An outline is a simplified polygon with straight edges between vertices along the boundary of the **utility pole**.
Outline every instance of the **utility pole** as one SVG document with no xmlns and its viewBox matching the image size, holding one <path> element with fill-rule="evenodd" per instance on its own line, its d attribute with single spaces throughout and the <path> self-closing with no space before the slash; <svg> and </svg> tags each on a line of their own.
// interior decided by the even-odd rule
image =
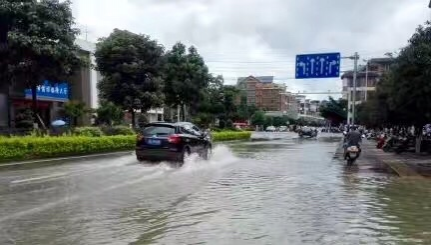
<svg viewBox="0 0 431 245">
<path fill-rule="evenodd" d="M 359 56 L 357 52 L 355 52 L 353 56 L 344 57 L 340 57 L 343 59 L 350 59 L 354 61 L 353 80 L 353 94 L 354 95 L 350 96 L 350 90 L 348 98 L 349 100 L 348 106 L 349 108 L 348 112 L 350 109 L 350 104 L 352 108 L 352 115 L 351 122 L 348 122 L 348 124 L 354 124 L 355 122 L 355 116 L 356 96 L 356 88 L 357 84 L 356 84 L 358 69 L 358 64 Z"/>
<path fill-rule="evenodd" d="M 368 84 L 368 60 L 364 60 L 366 63 L 366 67 L 365 82 L 365 101 L 367 101 Z"/>
<path fill-rule="evenodd" d="M 353 102 L 352 107 L 352 123 L 354 126 L 355 122 L 355 118 L 356 112 L 355 114 L 356 100 L 356 94 L 357 80 L 358 64 L 359 56 L 357 52 L 356 51 L 353 57 L 352 57 L 354 61 L 354 65 L 353 80 L 353 94 L 352 98 Z"/>
</svg>

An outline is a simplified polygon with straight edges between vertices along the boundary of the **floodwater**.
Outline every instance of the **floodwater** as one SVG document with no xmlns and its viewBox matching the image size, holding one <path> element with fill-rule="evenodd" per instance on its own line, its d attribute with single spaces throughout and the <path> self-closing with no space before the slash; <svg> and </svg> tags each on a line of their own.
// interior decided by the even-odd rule
<svg viewBox="0 0 431 245">
<path fill-rule="evenodd" d="M 378 173 L 361 168 L 346 168 L 344 162 L 333 157 L 340 138 L 322 135 L 317 139 L 298 139 L 292 133 L 260 133 L 255 137 L 270 139 L 261 141 L 235 142 L 217 145 L 211 161 L 202 161 L 194 157 L 181 168 L 175 168 L 166 163 L 155 165 L 138 163 L 132 154 L 76 160 L 54 165 L 46 164 L 42 167 L 24 166 L 0 170 L 0 244 L 66 244 L 70 245 L 117 244 L 342 244 L 431 244 L 431 180 L 406 180 L 382 173 Z M 361 158 L 357 163 L 361 166 Z"/>
</svg>

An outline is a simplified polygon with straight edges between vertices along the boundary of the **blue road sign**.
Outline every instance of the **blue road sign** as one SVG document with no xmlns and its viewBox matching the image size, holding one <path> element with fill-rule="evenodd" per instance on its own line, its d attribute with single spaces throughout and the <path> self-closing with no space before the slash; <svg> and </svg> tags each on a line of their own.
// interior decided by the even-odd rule
<svg viewBox="0 0 431 245">
<path fill-rule="evenodd" d="M 298 79 L 321 78 L 328 78 L 339 77 L 340 73 L 340 53 L 322 53 L 320 54 L 302 54 L 296 56 L 296 74 L 295 78 Z"/>
</svg>

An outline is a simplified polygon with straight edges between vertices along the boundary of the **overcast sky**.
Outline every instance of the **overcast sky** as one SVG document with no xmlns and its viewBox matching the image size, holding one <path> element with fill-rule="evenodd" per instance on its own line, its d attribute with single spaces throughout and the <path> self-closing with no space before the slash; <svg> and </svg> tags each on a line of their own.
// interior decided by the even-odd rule
<svg viewBox="0 0 431 245">
<path fill-rule="evenodd" d="M 237 76 L 260 75 L 274 75 L 277 82 L 286 83 L 290 91 L 341 91 L 341 79 L 294 80 L 295 55 L 303 53 L 340 52 L 345 56 L 352 55 L 355 51 L 359 52 L 361 59 L 383 56 L 386 52 L 393 52 L 405 45 L 417 26 L 431 18 L 431 11 L 428 7 L 429 0 L 268 0 L 73 0 L 73 12 L 77 23 L 82 30 L 88 29 L 87 36 L 88 40 L 95 41 L 100 37 L 109 35 L 113 28 L 126 29 L 138 33 L 148 34 L 169 49 L 175 42 L 180 41 L 188 45 L 195 45 L 206 61 L 211 73 L 223 75 L 227 83 L 235 83 Z M 341 66 L 341 71 L 353 68 L 352 61 L 343 60 Z M 309 95 L 310 98 L 322 99 L 328 96 Z"/>
</svg>

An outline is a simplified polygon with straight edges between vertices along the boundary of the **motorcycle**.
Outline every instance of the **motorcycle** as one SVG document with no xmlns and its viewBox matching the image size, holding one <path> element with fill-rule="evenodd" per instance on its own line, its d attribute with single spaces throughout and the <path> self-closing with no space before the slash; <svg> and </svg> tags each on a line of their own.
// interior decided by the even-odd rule
<svg viewBox="0 0 431 245">
<path fill-rule="evenodd" d="M 398 143 L 397 143 L 394 151 L 396 152 L 394 153 L 401 154 L 403 152 L 407 151 L 409 149 L 410 145 L 413 140 L 411 137 L 406 136 L 404 137 L 400 137 Z"/>
<path fill-rule="evenodd" d="M 308 128 L 306 129 L 300 129 L 298 132 L 298 136 L 301 138 L 305 137 L 309 138 L 313 138 L 317 137 L 318 132 L 316 131 L 318 130 L 312 130 Z"/>
<path fill-rule="evenodd" d="M 393 136 L 389 136 L 385 141 L 382 147 L 382 148 L 384 152 L 388 152 L 392 150 L 395 142 L 395 140 Z"/>
<path fill-rule="evenodd" d="M 361 152 L 359 145 L 352 145 L 354 146 L 349 146 L 346 148 L 345 157 L 346 162 L 347 160 L 347 165 L 349 166 L 353 165 L 356 160 L 359 156 Z M 364 134 L 360 136 L 363 139 L 367 137 Z M 345 136 L 347 136 L 347 133 L 345 133 Z M 347 144 L 346 142 L 345 144 Z"/>
<path fill-rule="evenodd" d="M 353 165 L 356 160 L 359 156 L 360 152 L 360 150 L 358 146 L 349 146 L 351 147 L 347 147 L 346 152 L 345 159 L 346 157 L 347 165 L 349 166 Z"/>
</svg>

